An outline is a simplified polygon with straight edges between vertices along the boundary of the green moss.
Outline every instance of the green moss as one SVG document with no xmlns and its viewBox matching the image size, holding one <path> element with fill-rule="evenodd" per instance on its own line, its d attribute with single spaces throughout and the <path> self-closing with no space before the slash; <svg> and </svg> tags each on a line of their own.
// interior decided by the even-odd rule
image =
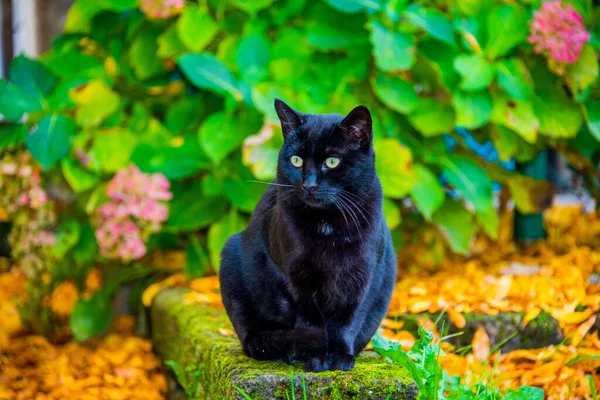
<svg viewBox="0 0 600 400">
<path fill-rule="evenodd" d="M 241 395 L 235 390 L 234 385 L 239 387 L 254 400 L 285 399 L 286 393 L 291 393 L 290 371 L 294 371 L 294 388 L 297 396 L 302 394 L 302 365 L 292 366 L 274 362 L 260 362 L 247 357 L 243 354 L 237 337 L 221 335 L 218 328 L 232 329 L 227 317 L 223 311 L 197 304 L 184 305 L 185 289 L 168 289 L 158 294 L 151 309 L 152 334 L 156 350 L 164 360 L 171 360 L 181 366 L 178 380 L 187 393 L 193 392 L 191 397 L 195 399 L 242 399 Z M 329 371 L 317 374 L 304 374 L 308 398 L 317 400 L 324 399 L 381 399 L 392 398 L 402 400 L 416 398 L 416 386 L 405 369 L 399 366 L 390 364 L 373 352 L 365 352 L 358 357 L 355 369 L 349 372 Z"/>
</svg>

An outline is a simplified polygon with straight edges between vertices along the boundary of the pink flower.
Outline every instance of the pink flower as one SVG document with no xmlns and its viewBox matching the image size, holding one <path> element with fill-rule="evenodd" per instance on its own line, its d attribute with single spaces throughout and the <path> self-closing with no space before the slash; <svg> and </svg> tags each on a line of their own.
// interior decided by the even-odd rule
<svg viewBox="0 0 600 400">
<path fill-rule="evenodd" d="M 554 0 L 543 3 L 541 10 L 536 11 L 530 28 L 530 35 L 528 39 L 537 54 L 542 54 L 548 59 L 550 68 L 561 75 L 566 71 L 565 64 L 573 64 L 577 61 L 585 43 L 589 41 L 591 36 L 585 27 L 583 19 L 570 4 L 565 4 L 560 0 Z"/>
<path fill-rule="evenodd" d="M 184 0 L 140 0 L 140 7 L 143 13 L 147 16 L 152 19 L 167 19 L 177 14 L 184 8 L 185 4 Z"/>
</svg>

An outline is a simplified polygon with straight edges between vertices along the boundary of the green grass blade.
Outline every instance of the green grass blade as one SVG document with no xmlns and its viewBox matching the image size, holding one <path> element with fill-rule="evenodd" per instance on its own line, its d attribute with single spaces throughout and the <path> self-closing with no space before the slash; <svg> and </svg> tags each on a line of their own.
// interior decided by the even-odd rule
<svg viewBox="0 0 600 400">
<path fill-rule="evenodd" d="M 235 384 L 234 387 L 244 398 L 248 400 L 252 400 L 252 399 L 246 392 L 237 386 Z"/>
</svg>

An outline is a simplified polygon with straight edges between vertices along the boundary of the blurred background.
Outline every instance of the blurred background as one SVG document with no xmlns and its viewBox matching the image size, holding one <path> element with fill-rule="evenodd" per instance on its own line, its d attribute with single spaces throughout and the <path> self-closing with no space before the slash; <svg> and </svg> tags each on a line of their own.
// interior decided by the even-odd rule
<svg viewBox="0 0 600 400">
<path fill-rule="evenodd" d="M 599 9 L 591 0 L 517 1 L 487 0 L 226 0 L 1 0 L 0 19 L 0 273 L 0 287 L 7 287 L 0 319 L 7 322 L 0 331 L 0 347 L 11 348 L 12 337 L 33 333 L 45 336 L 52 344 L 86 340 L 110 331 L 115 315 L 137 316 L 136 333 L 145 334 L 145 309 L 158 289 L 216 275 L 224 240 L 245 227 L 266 186 L 259 183 L 274 180 L 278 151 L 283 139 L 272 101 L 277 96 L 301 112 L 345 114 L 357 105 L 365 104 L 373 114 L 377 170 L 385 192 L 384 210 L 399 256 L 399 284 L 389 316 L 435 314 L 446 310 L 456 331 L 467 326 L 471 332 L 452 344 L 470 345 L 478 325 L 470 325 L 468 316 L 519 313 L 523 327 L 540 315 L 552 315 L 561 331 L 525 348 L 553 345 L 583 329 L 600 308 L 597 300 L 600 186 L 600 93 L 598 59 Z M 414 344 L 417 323 L 412 329 L 388 328 L 387 336 Z M 563 390 L 559 381 L 538 383 L 548 390 Z M 585 373 L 570 367 L 581 379 L 582 398 L 586 398 Z M 521 349 L 524 341 L 511 340 L 508 350 Z M 492 346 L 506 338 L 491 336 Z"/>
</svg>

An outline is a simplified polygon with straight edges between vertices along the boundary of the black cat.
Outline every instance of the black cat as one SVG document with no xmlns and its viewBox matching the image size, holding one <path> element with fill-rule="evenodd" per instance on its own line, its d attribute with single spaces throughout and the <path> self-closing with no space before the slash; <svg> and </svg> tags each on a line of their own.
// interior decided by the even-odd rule
<svg viewBox="0 0 600 400">
<path fill-rule="evenodd" d="M 312 115 L 296 112 L 281 100 L 275 100 L 275 107 L 281 121 L 284 137 L 284 144 L 279 154 L 277 177 L 264 194 L 246 230 L 229 238 L 223 250 L 220 271 L 221 290 L 226 309 L 247 355 L 260 360 L 301 361 L 307 371 L 348 370 L 354 368 L 355 358 L 370 341 L 388 308 L 395 280 L 396 260 L 390 233 L 382 213 L 382 189 L 375 171 L 371 115 L 366 107 L 358 106 L 345 117 L 336 114 Z"/>
</svg>

